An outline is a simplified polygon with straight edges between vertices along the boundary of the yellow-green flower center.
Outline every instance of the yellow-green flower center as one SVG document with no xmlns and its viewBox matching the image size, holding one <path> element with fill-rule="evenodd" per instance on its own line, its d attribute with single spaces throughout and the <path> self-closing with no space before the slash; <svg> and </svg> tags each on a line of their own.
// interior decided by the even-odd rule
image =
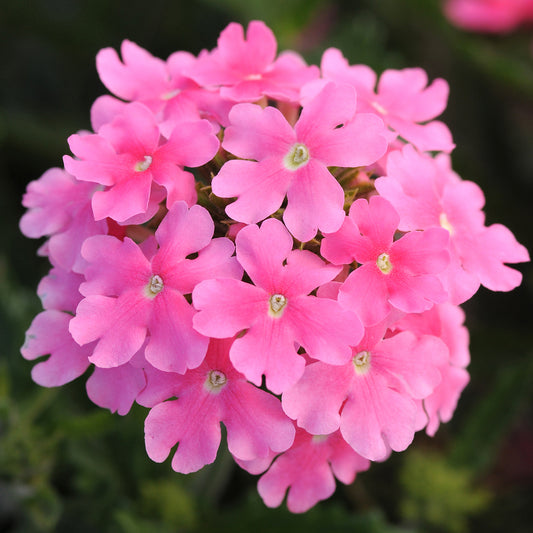
<svg viewBox="0 0 533 533">
<path fill-rule="evenodd" d="M 208 375 L 205 385 L 210 392 L 217 392 L 221 390 L 225 386 L 227 382 L 227 378 L 225 374 L 218 370 L 211 370 Z"/>
<path fill-rule="evenodd" d="M 160 276 L 156 274 L 151 277 L 149 282 L 145 289 L 145 294 L 150 298 L 154 297 L 163 290 L 164 286 L 163 280 Z"/>
<path fill-rule="evenodd" d="M 304 165 L 308 162 L 310 157 L 308 148 L 304 145 L 299 143 L 295 143 L 291 148 L 291 149 L 285 157 L 284 162 L 285 167 L 290 170 L 296 170 Z"/>
<path fill-rule="evenodd" d="M 366 373 L 369 369 L 371 356 L 370 352 L 366 351 L 362 351 L 353 357 L 353 362 L 355 370 L 358 374 L 362 374 Z"/>
<path fill-rule="evenodd" d="M 270 297 L 269 302 L 269 315 L 274 318 L 278 318 L 282 316 L 284 309 L 288 302 L 287 298 L 281 294 L 275 294 Z"/>
<path fill-rule="evenodd" d="M 388 254 L 387 253 L 383 253 L 378 256 L 376 263 L 380 271 L 384 274 L 389 274 L 392 270 L 393 267 Z"/>
<path fill-rule="evenodd" d="M 142 161 L 139 161 L 135 164 L 134 169 L 137 172 L 142 172 L 148 169 L 150 166 L 152 162 L 152 157 L 148 155 L 146 155 Z"/>
</svg>

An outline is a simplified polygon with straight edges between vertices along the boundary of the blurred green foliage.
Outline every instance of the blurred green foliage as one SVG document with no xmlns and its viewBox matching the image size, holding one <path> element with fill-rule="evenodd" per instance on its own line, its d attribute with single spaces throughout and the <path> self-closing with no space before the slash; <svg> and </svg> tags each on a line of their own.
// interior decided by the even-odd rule
<svg viewBox="0 0 533 533">
<path fill-rule="evenodd" d="M 490 494 L 486 489 L 476 488 L 472 469 L 468 467 L 460 467 L 454 466 L 444 457 L 434 452 L 424 452 L 420 450 L 406 452 L 403 468 L 400 473 L 400 479 L 405 491 L 402 495 L 400 508 L 402 516 L 407 522 L 417 524 L 420 531 L 431 532 L 464 533 L 468 531 L 468 517 L 485 509 L 490 502 Z"/>
<path fill-rule="evenodd" d="M 525 273 L 524 286 L 510 294 L 495 294 L 483 289 L 465 307 L 472 340 L 471 382 L 461 399 L 455 417 L 431 439 L 420 433 L 409 450 L 373 467 L 348 488 L 339 483 L 335 496 L 303 515 L 291 515 L 284 507 L 272 510 L 264 507 L 254 487 L 257 479 L 236 468 L 222 449 L 216 463 L 188 477 L 173 472 L 168 461 L 161 465 L 150 462 L 143 448 L 144 409 L 136 406 L 126 418 L 96 408 L 87 400 L 83 378 L 58 390 L 42 389 L 31 381 L 31 365 L 18 354 L 27 328 L 40 307 L 34 288 L 48 269 L 47 261 L 34 255 L 40 244 L 21 237 L 17 224 L 23 210 L 19 201 L 28 182 L 39 177 L 48 167 L 61 165 L 61 156 L 68 151 L 67 136 L 89 126 L 89 106 L 105 89 L 98 80 L 94 66 L 94 54 L 105 46 L 117 47 L 127 37 L 162 58 L 179 49 L 195 52 L 215 46 L 218 33 L 233 19 L 244 24 L 253 19 L 264 19 L 277 35 L 280 49 L 299 49 L 311 63 L 319 63 L 323 49 L 338 46 L 352 63 L 366 63 L 380 72 L 387 68 L 424 67 L 431 78 L 444 77 L 450 84 L 450 101 L 444 116 L 455 138 L 454 167 L 463 177 L 479 183 L 487 196 L 487 223 L 503 222 L 532 251 L 531 199 L 533 190 L 533 84 L 532 33 L 525 29 L 506 36 L 485 36 L 457 31 L 442 17 L 439 0 L 239 0 L 215 1 L 152 0 L 150 4 L 123 0 L 31 0 L 0 3 L 0 173 L 3 188 L 0 203 L 4 227 L 0 237 L 0 530 L 11 533 L 56 532 L 116 532 L 123 533 L 219 531 L 345 531 L 372 533 L 450 532 L 527 533 L 533 529 L 530 492 L 533 478 L 532 369 L 533 337 L 531 326 L 533 273 L 529 264 L 518 267 Z"/>
</svg>

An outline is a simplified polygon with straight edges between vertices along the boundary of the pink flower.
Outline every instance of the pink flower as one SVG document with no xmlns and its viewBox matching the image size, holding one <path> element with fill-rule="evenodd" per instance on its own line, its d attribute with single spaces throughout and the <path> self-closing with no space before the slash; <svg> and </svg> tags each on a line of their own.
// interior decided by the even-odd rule
<svg viewBox="0 0 533 533">
<path fill-rule="evenodd" d="M 371 325 L 383 320 L 393 307 L 404 312 L 421 312 L 447 299 L 447 295 L 436 275 L 447 267 L 449 257 L 446 247 L 449 238 L 444 230 L 437 228 L 423 232 L 409 232 L 394 242 L 394 235 L 398 227 L 399 216 L 386 200 L 375 195 L 370 200 L 360 199 L 353 203 L 342 227 L 337 233 L 327 235 L 322 242 L 321 252 L 324 257 L 336 264 L 348 263 L 355 259 L 360 265 L 348 277 L 340 289 L 339 300 L 342 305 L 355 311 L 366 325 Z"/>
<path fill-rule="evenodd" d="M 244 374 L 253 383 L 260 385 L 264 373 L 268 388 L 277 394 L 296 382 L 303 373 L 306 360 L 297 353 L 298 345 L 302 346 L 310 357 L 340 365 L 350 358 L 350 346 L 358 342 L 364 332 L 357 316 L 343 309 L 335 300 L 310 296 L 311 291 L 334 278 L 341 269 L 326 264 L 310 252 L 292 249 L 292 238 L 281 222 L 275 219 L 266 219 L 260 228 L 254 225 L 241 229 L 236 238 L 236 257 L 255 285 L 229 279 L 208 280 L 199 284 L 193 291 L 193 305 L 200 311 L 194 318 L 194 327 L 202 334 L 217 338 L 231 337 L 246 329 L 245 334 L 234 341 L 230 351 L 230 358 L 236 369 Z"/>
<path fill-rule="evenodd" d="M 80 284 L 84 281 L 84 277 L 80 274 L 54 267 L 50 271 L 40 282 L 37 289 L 37 293 L 41 300 L 44 309 L 53 309 L 73 313 L 82 297 L 79 291 Z"/>
<path fill-rule="evenodd" d="M 335 478 L 346 484 L 351 484 L 354 480 L 357 472 L 365 471 L 369 468 L 370 462 L 355 452 L 343 439 L 339 432 L 328 435 L 311 435 L 302 430 L 298 429 L 293 446 L 278 457 L 270 468 L 260 479 L 258 483 L 258 491 L 267 507 L 278 507 L 282 502 L 287 492 L 287 508 L 294 513 L 304 513 L 320 501 L 328 498 L 335 492 Z"/>
<path fill-rule="evenodd" d="M 34 360 L 44 355 L 50 355 L 46 360 L 38 362 L 32 369 L 32 377 L 35 382 L 46 387 L 53 387 L 63 385 L 75 379 L 83 374 L 89 366 L 89 356 L 93 347 L 89 345 L 80 347 L 73 339 L 69 332 L 68 326 L 72 315 L 68 313 L 56 310 L 45 310 L 36 316 L 26 334 L 25 342 L 21 349 L 22 356 L 28 360 Z"/>
<path fill-rule="evenodd" d="M 451 418 L 457 405 L 460 394 L 469 382 L 469 374 L 465 369 L 470 362 L 469 343 L 469 336 L 468 331 L 464 325 L 465 315 L 462 309 L 449 303 L 434 306 L 431 310 L 420 314 L 407 315 L 393 325 L 396 330 L 408 330 L 420 337 L 427 334 L 437 336 L 442 339 L 449 349 L 449 356 L 439 366 L 439 371 L 443 379 L 432 393 L 423 400 L 424 410 L 426 418 L 426 433 L 431 436 L 435 434 L 441 422 L 448 422 Z"/>
<path fill-rule="evenodd" d="M 46 245 L 45 250 L 52 263 L 66 270 L 81 272 L 85 264 L 80 252 L 83 241 L 90 236 L 107 232 L 107 225 L 105 221 L 95 221 L 91 209 L 91 199 L 98 186 L 93 183 L 80 182 L 61 168 L 51 168 L 38 179 L 30 183 L 21 203 L 29 210 L 20 219 L 20 228 L 23 234 L 32 238 L 38 238 L 44 236 L 50 237 Z"/>
<path fill-rule="evenodd" d="M 198 61 L 192 54 L 183 51 L 175 52 L 165 61 L 155 57 L 131 41 L 125 40 L 121 44 L 122 63 L 115 49 L 105 48 L 98 53 L 96 59 L 97 70 L 103 83 L 110 91 L 124 100 L 143 103 L 155 114 L 159 121 L 163 135 L 169 137 L 174 126 L 182 122 L 193 122 L 201 117 L 209 120 L 216 130 L 219 124 L 226 125 L 231 103 L 221 98 L 217 91 L 208 91 L 202 88 L 186 74 Z M 92 123 L 96 132 L 104 124 L 111 121 L 113 116 L 125 103 L 106 95 L 97 99 L 91 110 Z"/>
<path fill-rule="evenodd" d="M 209 53 L 201 54 L 196 64 L 188 70 L 188 75 L 202 86 L 213 87 L 221 86 L 220 94 L 223 98 L 243 102 L 253 102 L 258 100 L 264 95 L 281 100 L 298 101 L 300 87 L 310 80 L 318 77 L 319 73 L 315 66 L 308 67 L 300 56 L 291 52 L 286 52 L 275 59 L 277 46 L 275 37 L 270 29 L 261 21 L 250 21 L 245 40 L 243 27 L 236 23 L 231 23 L 221 32 L 216 49 Z"/>
<path fill-rule="evenodd" d="M 454 147 L 450 131 L 444 123 L 434 120 L 446 108 L 449 89 L 447 82 L 440 78 L 433 81 L 429 86 L 426 72 L 420 68 L 412 68 L 400 70 L 386 70 L 381 76 L 375 92 L 377 77 L 374 71 L 365 65 L 350 65 L 339 50 L 331 48 L 323 53 L 321 67 L 324 80 L 332 80 L 338 83 L 346 83 L 353 86 L 357 92 L 360 111 L 378 114 L 392 131 L 422 151 L 438 151 L 451 152 Z"/>
<path fill-rule="evenodd" d="M 262 220 L 279 209 L 286 195 L 288 200 L 283 219 L 290 232 L 300 241 L 308 241 L 316 235 L 318 229 L 324 232 L 333 232 L 339 228 L 344 217 L 344 191 L 327 167 L 332 165 L 355 166 L 371 164 L 384 154 L 387 146 L 383 133 L 382 121 L 370 114 L 355 114 L 356 104 L 355 92 L 351 87 L 329 84 L 304 108 L 293 130 L 279 110 L 272 107 L 262 108 L 252 104 L 235 105 L 230 114 L 231 125 L 226 129 L 223 144 L 224 149 L 245 160 L 229 160 L 211 182 L 214 194 L 226 198 L 238 197 L 236 201 L 225 208 L 227 214 L 235 220 L 251 224 Z"/>
<path fill-rule="evenodd" d="M 415 401 L 428 396 L 440 382 L 441 376 L 438 367 L 447 356 L 447 348 L 441 340 L 430 335 L 419 340 L 411 333 L 405 332 L 383 339 L 386 327 L 381 324 L 366 330 L 364 338 L 353 350 L 353 357 L 346 365 L 334 366 L 319 362 L 308 365 L 302 377 L 297 384 L 283 393 L 282 402 L 284 411 L 308 432 L 317 435 L 328 434 L 339 429 L 345 440 L 356 452 L 371 460 L 383 460 L 388 454 L 390 449 L 397 451 L 405 450 L 411 442 L 417 427 L 417 405 Z"/>
<path fill-rule="evenodd" d="M 146 380 L 145 373 L 142 367 L 129 362 L 117 367 L 111 368 L 100 368 L 96 367 L 86 383 L 87 394 L 91 401 L 100 407 L 109 409 L 112 413 L 115 412 L 122 416 L 127 414 L 140 393 L 146 387 Z M 137 357 L 143 361 L 145 358 Z"/>
<path fill-rule="evenodd" d="M 376 179 L 375 185 L 380 194 L 392 204 L 400 216 L 399 229 L 403 231 L 425 230 L 441 227 L 449 232 L 451 264 L 440 276 L 453 304 L 459 304 L 470 298 L 477 290 L 480 283 L 491 290 L 508 291 L 518 286 L 522 278 L 521 273 L 504 264 L 529 261 L 529 255 L 525 247 L 519 244 L 507 228 L 498 224 L 486 227 L 484 214 L 482 210 L 485 200 L 482 191 L 475 183 L 463 180 L 451 170 L 449 158 L 443 155 L 435 159 L 418 153 L 409 145 L 401 151 L 390 153 L 388 161 L 387 176 Z"/>
<path fill-rule="evenodd" d="M 129 40 L 124 40 L 121 45 L 122 63 L 117 53 L 113 48 L 105 48 L 99 51 L 96 57 L 96 67 L 102 83 L 113 93 L 124 100 L 141 102 L 151 109 L 155 113 L 161 110 L 168 101 L 191 89 L 198 89 L 198 85 L 189 78 L 183 75 L 184 70 L 191 67 L 197 60 L 191 53 L 180 51 L 171 55 L 166 62 L 154 56 L 144 49 Z"/>
<path fill-rule="evenodd" d="M 468 30 L 484 32 L 507 32 L 513 30 L 521 24 L 529 22 L 533 22 L 533 0 L 447 0 L 445 7 L 445 13 L 452 22 L 458 26 Z"/>
<path fill-rule="evenodd" d="M 208 211 L 197 205 L 188 210 L 185 203 L 178 201 L 167 214 L 154 235 L 160 247 L 150 261 L 143 253 L 138 245 L 128 238 L 122 241 L 110 236 L 97 236 L 87 240 L 83 248 L 83 254 L 89 264 L 85 272 L 87 281 L 80 288 L 85 297 L 80 303 L 70 324 L 70 330 L 75 340 L 81 345 L 98 341 L 90 359 L 97 366 L 105 368 L 117 367 L 127 362 L 142 346 L 149 332 L 150 337 L 145 352 L 148 361 L 162 370 L 182 373 L 202 363 L 209 340 L 192 329 L 194 310 L 185 298 L 199 281 L 214 277 L 241 277 L 242 269 L 232 257 L 234 243 L 224 238 L 211 240 L 213 232 L 213 223 Z M 197 251 L 199 256 L 193 260 L 186 257 Z"/>
<path fill-rule="evenodd" d="M 226 426 L 229 451 L 238 459 L 248 461 L 270 456 L 271 452 L 278 453 L 288 449 L 293 441 L 295 432 L 293 424 L 283 413 L 278 398 L 249 384 L 244 377 L 232 367 L 228 357 L 231 340 L 218 340 L 212 339 L 205 360 L 199 367 L 182 375 L 171 373 L 164 374 L 154 369 L 147 368 L 148 386 L 138 399 L 141 404 L 153 407 L 145 421 L 145 442 L 148 455 L 156 462 L 164 461 L 177 442 L 178 448 L 172 459 L 172 469 L 184 473 L 193 472 L 214 461 L 221 440 L 220 421 Z M 163 401 L 176 396 L 177 400 Z"/>
<path fill-rule="evenodd" d="M 192 174 L 183 170 L 184 166 L 196 167 L 206 163 L 217 153 L 219 143 L 208 122 L 201 120 L 190 123 L 184 123 L 174 129 L 169 139 L 160 142 L 160 131 L 152 112 L 142 104 L 133 103 L 123 108 L 123 113 L 118 115 L 110 123 L 102 125 L 97 134 L 73 135 L 68 139 L 71 150 L 80 159 L 64 156 L 65 168 L 79 180 L 99 183 L 106 186 L 105 190 L 95 192 L 92 203 L 95 220 L 109 217 L 121 223 L 136 215 L 148 213 L 152 193 L 153 205 L 157 206 L 163 197 L 161 188 L 166 189 L 168 209 L 177 201 L 184 200 L 190 206 L 196 202 L 195 180 Z M 145 218 L 147 219 L 154 214 L 155 210 Z"/>
</svg>

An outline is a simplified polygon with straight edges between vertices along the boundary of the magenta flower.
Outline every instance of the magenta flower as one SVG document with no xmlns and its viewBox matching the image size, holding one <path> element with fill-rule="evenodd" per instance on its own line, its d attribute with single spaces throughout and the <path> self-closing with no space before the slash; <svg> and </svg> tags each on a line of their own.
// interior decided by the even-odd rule
<svg viewBox="0 0 533 533">
<path fill-rule="evenodd" d="M 371 114 L 356 114 L 356 95 L 352 87 L 329 84 L 304 108 L 293 129 L 278 109 L 272 107 L 262 108 L 252 104 L 235 105 L 230 114 L 231 125 L 225 130 L 223 148 L 245 160 L 229 160 L 212 181 L 213 192 L 218 196 L 226 198 L 238 197 L 236 201 L 226 207 L 226 213 L 236 220 L 251 224 L 262 220 L 279 209 L 286 195 L 288 202 L 282 219 L 291 233 L 300 241 L 308 241 L 316 235 L 318 229 L 324 232 L 335 232 L 343 222 L 344 191 L 327 167 L 332 165 L 349 166 L 369 165 L 383 155 L 387 148 L 382 121 Z"/>
<path fill-rule="evenodd" d="M 444 123 L 433 119 L 442 113 L 446 107 L 449 90 L 447 82 L 440 78 L 433 81 L 429 86 L 426 72 L 420 68 L 412 68 L 400 70 L 387 70 L 381 75 L 376 91 L 377 74 L 367 65 L 350 65 L 338 49 L 330 48 L 322 56 L 321 68 L 324 79 L 351 85 L 357 90 L 358 104 L 362 112 L 372 112 L 377 114 L 393 132 L 423 151 L 437 151 L 452 152 L 454 145 L 450 131 Z"/>
<path fill-rule="evenodd" d="M 449 231 L 451 266 L 440 276 L 454 304 L 463 303 L 475 293 L 481 284 L 494 291 L 508 291 L 518 286 L 522 279 L 521 273 L 504 264 L 530 261 L 527 249 L 518 243 L 511 232 L 504 226 L 497 224 L 486 227 L 484 214 L 482 210 L 485 200 L 481 189 L 473 182 L 461 180 L 451 169 L 449 160 L 445 155 L 435 159 L 418 153 L 411 146 L 406 146 L 403 151 L 390 154 L 387 169 L 387 176 L 376 179 L 376 187 L 380 194 L 392 204 L 400 216 L 399 229 L 403 231 L 424 230 L 441 227 Z"/>
<path fill-rule="evenodd" d="M 92 207 L 96 221 L 108 217 L 121 223 L 134 216 L 147 213 L 152 192 L 156 195 L 153 199 L 156 206 L 165 197 L 161 193 L 162 188 L 166 189 L 168 209 L 177 201 L 183 200 L 190 206 L 196 202 L 196 196 L 194 176 L 183 169 L 184 166 L 195 167 L 207 163 L 217 152 L 219 143 L 209 123 L 203 120 L 181 124 L 179 128 L 175 128 L 170 138 L 161 143 L 159 127 L 151 111 L 142 104 L 133 103 L 123 108 L 123 113 L 118 115 L 110 123 L 102 125 L 97 134 L 73 135 L 68 139 L 71 150 L 79 159 L 64 155 L 65 168 L 79 180 L 99 183 L 106 186 L 105 190 L 96 192 L 92 199 Z M 152 217 L 153 212 L 144 219 Z"/>
<path fill-rule="evenodd" d="M 312 290 L 334 278 L 341 269 L 327 264 L 311 253 L 292 249 L 292 238 L 281 222 L 275 219 L 268 219 L 259 227 L 253 225 L 241 229 L 236 238 L 236 257 L 255 285 L 229 279 L 208 280 L 199 284 L 193 291 L 193 305 L 200 311 L 194 318 L 194 327 L 202 334 L 217 338 L 231 337 L 246 329 L 245 334 L 234 341 L 230 351 L 230 358 L 236 369 L 241 372 L 253 383 L 260 385 L 264 373 L 268 389 L 278 394 L 300 379 L 306 362 L 297 352 L 298 346 L 302 346 L 310 357 L 334 364 L 342 364 L 352 356 L 350 346 L 358 342 L 364 332 L 357 316 L 341 308 L 337 301 L 308 295 Z"/>
<path fill-rule="evenodd" d="M 343 439 L 339 432 L 328 435 L 311 435 L 298 428 L 293 446 L 278 457 L 270 468 L 260 479 L 258 483 L 258 491 L 264 502 L 269 507 L 279 507 L 287 493 L 287 508 L 294 513 L 304 513 L 320 501 L 328 498 L 335 492 L 335 477 L 345 484 L 353 483 L 357 473 L 366 470 L 370 467 L 370 462 L 355 452 Z"/>
<path fill-rule="evenodd" d="M 307 82 L 318 77 L 319 73 L 315 66 L 308 67 L 300 56 L 292 52 L 285 52 L 276 59 L 277 42 L 272 32 L 262 21 L 250 21 L 245 40 L 243 27 L 236 23 L 229 24 L 220 34 L 217 48 L 209 53 L 201 54 L 196 63 L 186 73 L 201 86 L 220 87 L 221 98 L 242 102 L 255 102 L 264 95 L 284 101 L 298 101 L 300 88 Z"/>
<path fill-rule="evenodd" d="M 94 341 L 98 341 L 90 359 L 97 366 L 105 368 L 116 367 L 128 362 L 144 343 L 148 332 L 150 336 L 145 352 L 146 359 L 156 367 L 166 371 L 184 372 L 199 365 L 205 356 L 208 339 L 192 329 L 192 317 L 195 311 L 185 298 L 199 281 L 209 278 L 226 276 L 240 278 L 243 270 L 232 256 L 234 243 L 224 238 L 211 240 L 213 232 L 213 223 L 207 211 L 198 205 L 188 210 L 185 203 L 179 201 L 168 213 L 155 234 L 159 248 L 150 261 L 132 240 L 126 237 L 123 242 L 111 236 L 97 236 L 87 240 L 83 248 L 83 254 L 89 264 L 85 272 L 87 281 L 80 288 L 85 297 L 80 303 L 70 324 L 71 335 L 81 345 Z M 188 255 L 199 252 L 196 259 L 187 259 Z"/>
<path fill-rule="evenodd" d="M 419 340 L 411 333 L 405 332 L 383 339 L 386 328 L 381 324 L 366 330 L 364 338 L 353 350 L 353 358 L 346 364 L 338 367 L 318 361 L 307 366 L 303 375 L 297 384 L 283 393 L 282 404 L 285 412 L 307 431 L 315 435 L 329 434 L 339 429 L 347 443 L 358 453 L 371 460 L 383 460 L 391 450 L 398 451 L 404 450 L 410 444 L 417 429 L 417 405 L 415 401 L 429 396 L 442 379 L 438 367 L 447 358 L 447 348 L 441 340 L 432 336 L 426 336 Z"/>
<path fill-rule="evenodd" d="M 227 355 L 232 340 L 218 340 L 212 339 L 205 360 L 199 367 L 182 376 L 174 373 L 164 373 L 147 367 L 148 386 L 138 399 L 140 404 L 152 407 L 145 421 L 145 439 L 147 454 L 156 462 L 165 461 L 174 445 L 180 443 L 172 460 L 172 468 L 178 472 L 187 473 L 195 471 L 215 460 L 221 437 L 220 422 L 226 426 L 229 451 L 239 460 L 250 461 L 284 451 L 292 445 L 295 432 L 293 424 L 283 413 L 279 400 L 272 395 L 255 387 L 233 368 Z M 163 401 L 176 396 L 177 400 Z"/>
<path fill-rule="evenodd" d="M 447 249 L 448 235 L 441 227 L 421 232 L 410 232 L 394 242 L 394 235 L 398 227 L 399 216 L 388 202 L 381 197 L 375 196 L 368 201 L 360 199 L 353 203 L 342 227 L 337 233 L 327 235 L 322 242 L 321 252 L 324 257 L 336 264 L 348 263 L 354 260 L 361 264 L 348 277 L 340 289 L 339 300 L 344 306 L 355 311 L 366 325 L 371 325 L 383 320 L 393 307 L 407 313 L 421 312 L 447 299 L 447 295 L 436 275 L 445 269 L 449 261 Z"/>
</svg>

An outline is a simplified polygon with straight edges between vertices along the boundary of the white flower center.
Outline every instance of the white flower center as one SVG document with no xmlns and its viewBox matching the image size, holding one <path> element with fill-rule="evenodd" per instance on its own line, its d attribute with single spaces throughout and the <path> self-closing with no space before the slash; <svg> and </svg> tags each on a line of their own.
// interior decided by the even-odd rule
<svg viewBox="0 0 533 533">
<path fill-rule="evenodd" d="M 145 155 L 143 161 L 139 161 L 135 164 L 134 169 L 137 172 L 142 172 L 148 169 L 150 166 L 152 162 L 152 157 L 148 155 Z"/>
<path fill-rule="evenodd" d="M 150 281 L 146 287 L 145 290 L 146 295 L 151 298 L 155 297 L 157 294 L 163 290 L 164 286 L 162 278 L 156 274 L 151 277 Z"/>
<path fill-rule="evenodd" d="M 284 157 L 284 163 L 285 167 L 289 170 L 296 170 L 307 163 L 310 157 L 308 148 L 304 145 L 299 143 L 295 143 L 292 147 L 288 154 Z"/>
<path fill-rule="evenodd" d="M 227 383 L 227 379 L 226 375 L 222 372 L 218 370 L 211 370 L 208 375 L 205 385 L 210 392 L 217 392 L 221 390 L 225 385 Z"/>
<path fill-rule="evenodd" d="M 269 304 L 269 316 L 276 318 L 280 317 L 283 313 L 284 309 L 288 302 L 287 298 L 281 294 L 275 294 L 270 297 Z"/>
<path fill-rule="evenodd" d="M 370 352 L 366 351 L 362 351 L 353 357 L 353 362 L 355 370 L 358 374 L 362 374 L 366 373 L 369 369 L 371 356 Z"/>
<path fill-rule="evenodd" d="M 446 229 L 450 234 L 451 235 L 453 235 L 454 231 L 453 227 L 449 221 L 445 213 L 441 213 L 440 217 L 439 218 L 439 222 L 442 228 Z"/>
<path fill-rule="evenodd" d="M 381 253 L 377 259 L 376 263 L 380 271 L 384 274 L 389 274 L 392 270 L 393 267 L 388 254 L 384 253 Z"/>
<path fill-rule="evenodd" d="M 250 74 L 245 77 L 245 80 L 250 81 L 254 81 L 263 79 L 262 78 L 262 74 L 257 74 Z"/>
</svg>

